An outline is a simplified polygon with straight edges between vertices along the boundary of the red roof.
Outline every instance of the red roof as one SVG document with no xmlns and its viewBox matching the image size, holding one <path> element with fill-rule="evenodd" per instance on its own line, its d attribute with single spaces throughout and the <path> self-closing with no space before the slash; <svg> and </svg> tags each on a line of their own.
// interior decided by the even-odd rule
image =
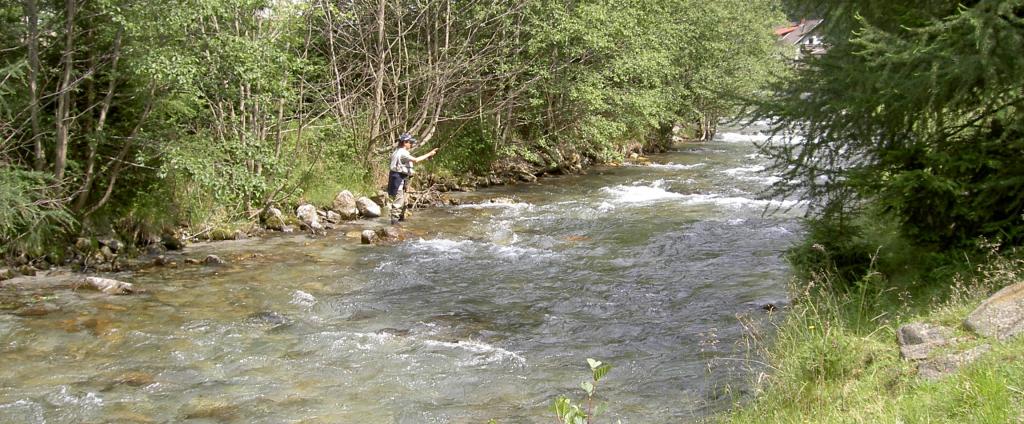
<svg viewBox="0 0 1024 424">
<path fill-rule="evenodd" d="M 777 36 L 782 36 L 787 34 L 799 28 L 799 25 L 794 25 L 790 26 L 776 28 L 773 33 Z"/>
</svg>

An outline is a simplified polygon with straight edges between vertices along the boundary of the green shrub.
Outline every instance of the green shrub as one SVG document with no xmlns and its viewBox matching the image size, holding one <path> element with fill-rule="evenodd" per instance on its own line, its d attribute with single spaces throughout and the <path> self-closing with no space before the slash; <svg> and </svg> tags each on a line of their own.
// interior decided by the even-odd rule
<svg viewBox="0 0 1024 424">
<path fill-rule="evenodd" d="M 8 256 L 26 254 L 36 257 L 51 254 L 60 255 L 63 244 L 55 241 L 67 239 L 78 224 L 60 199 L 57 184 L 45 174 L 32 171 L 22 170 L 5 165 L 0 165 L 0 254 Z"/>
</svg>

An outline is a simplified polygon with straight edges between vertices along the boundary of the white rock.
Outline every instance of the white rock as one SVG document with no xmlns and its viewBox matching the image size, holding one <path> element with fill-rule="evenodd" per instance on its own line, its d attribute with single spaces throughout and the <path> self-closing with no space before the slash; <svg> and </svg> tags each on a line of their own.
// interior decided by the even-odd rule
<svg viewBox="0 0 1024 424">
<path fill-rule="evenodd" d="M 322 229 L 316 207 L 310 204 L 305 204 L 298 207 L 296 211 L 297 216 L 307 228 L 315 230 Z"/>
<path fill-rule="evenodd" d="M 356 204 L 359 214 L 365 217 L 374 218 L 381 216 L 381 207 L 377 204 L 367 197 L 362 197 L 356 200 Z"/>
<path fill-rule="evenodd" d="M 375 231 L 367 229 L 361 232 L 361 240 L 362 244 L 371 244 L 378 240 L 378 236 Z"/>
<path fill-rule="evenodd" d="M 124 295 L 133 293 L 135 290 L 132 284 L 123 282 L 116 280 L 97 277 L 86 277 L 84 282 L 92 287 L 104 293 L 114 295 Z"/>
<path fill-rule="evenodd" d="M 360 212 L 358 208 L 356 199 L 350 191 L 344 190 L 339 193 L 335 198 L 333 204 L 333 210 L 339 214 L 342 219 L 348 220 L 357 219 Z"/>
</svg>

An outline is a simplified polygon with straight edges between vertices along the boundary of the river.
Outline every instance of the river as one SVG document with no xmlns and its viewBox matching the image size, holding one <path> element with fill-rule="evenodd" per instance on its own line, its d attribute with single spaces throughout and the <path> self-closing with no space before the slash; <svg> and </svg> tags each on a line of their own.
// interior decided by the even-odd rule
<svg viewBox="0 0 1024 424">
<path fill-rule="evenodd" d="M 587 357 L 609 362 L 614 370 L 597 386 L 598 398 L 609 405 L 602 423 L 677 423 L 698 420 L 744 397 L 759 367 L 747 344 L 741 317 L 763 325 L 768 317 L 758 303 L 785 299 L 789 269 L 780 255 L 800 237 L 799 208 L 765 215 L 764 210 L 793 204 L 756 200 L 756 193 L 773 179 L 759 173 L 765 162 L 751 142 L 760 136 L 726 132 L 713 141 L 654 156 L 651 164 L 592 168 L 587 175 L 545 178 L 536 183 L 481 190 L 463 195 L 467 203 L 501 196 L 518 200 L 515 204 L 472 204 L 419 211 L 403 226 L 410 238 L 396 245 L 366 246 L 338 231 L 317 239 L 301 235 L 271 235 L 259 240 L 195 244 L 184 251 L 189 258 L 217 254 L 229 262 L 219 266 L 186 265 L 115 275 L 147 290 L 141 295 L 114 297 L 83 290 L 3 291 L 3 301 L 50 305 L 49 313 L 23 317 L 0 310 L 0 422 L 23 423 L 137 422 L 352 423 L 481 423 L 493 418 L 500 423 L 555 422 L 547 407 L 558 394 L 580 399 L 579 383 L 588 378 Z"/>
</svg>

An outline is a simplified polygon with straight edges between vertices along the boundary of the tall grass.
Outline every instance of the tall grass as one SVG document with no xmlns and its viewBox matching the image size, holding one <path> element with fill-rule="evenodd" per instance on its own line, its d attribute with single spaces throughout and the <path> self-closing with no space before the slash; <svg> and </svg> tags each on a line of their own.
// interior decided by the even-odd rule
<svg viewBox="0 0 1024 424">
<path fill-rule="evenodd" d="M 962 319 L 979 303 L 998 288 L 1021 281 L 1024 276 L 1024 265 L 1016 251 L 1001 253 L 991 245 L 984 245 L 990 252 L 980 260 L 966 256 L 948 256 L 942 272 L 922 269 L 892 277 L 879 269 L 901 269 L 893 263 L 909 263 L 914 251 L 888 252 L 880 248 L 861 278 L 851 281 L 842 277 L 835 267 L 820 268 L 793 281 L 794 306 L 781 323 L 771 344 L 758 346 L 773 372 L 759 384 L 756 399 L 722 416 L 721 421 L 731 423 L 966 423 L 1024 423 L 1024 337 L 1004 343 L 980 339 L 961 328 Z M 993 347 L 980 361 L 936 382 L 917 378 L 916 364 L 900 359 L 895 332 L 900 325 L 911 322 L 927 322 L 955 328 L 956 342 L 945 351 L 960 351 L 986 342 Z"/>
</svg>

